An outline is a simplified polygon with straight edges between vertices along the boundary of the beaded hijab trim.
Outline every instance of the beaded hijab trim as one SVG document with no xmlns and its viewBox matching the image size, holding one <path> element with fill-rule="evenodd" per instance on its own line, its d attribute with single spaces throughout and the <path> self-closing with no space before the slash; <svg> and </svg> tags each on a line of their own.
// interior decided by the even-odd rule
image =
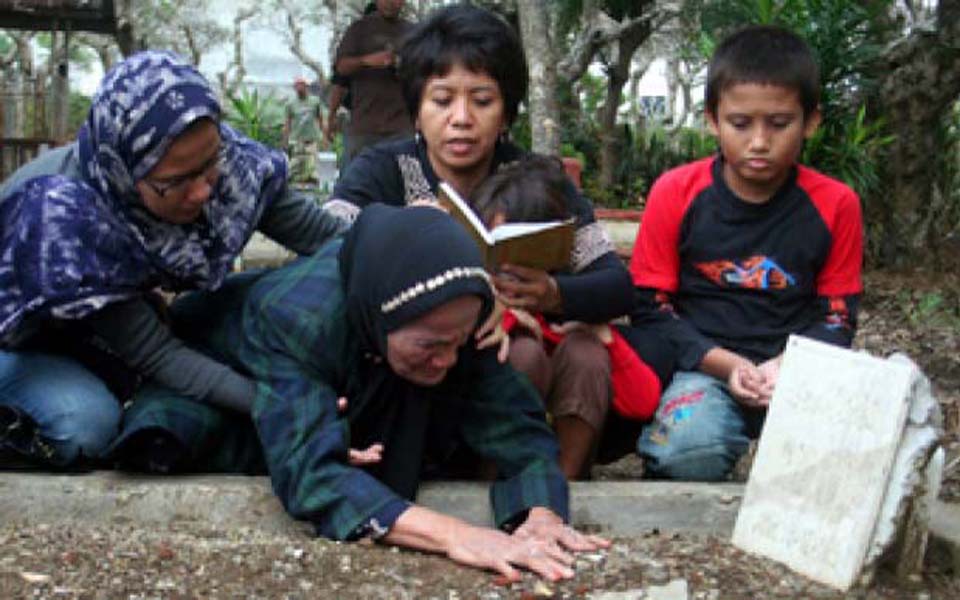
<svg viewBox="0 0 960 600">
<path fill-rule="evenodd" d="M 381 304 L 381 310 L 382 314 L 388 314 L 396 310 L 405 304 L 424 294 L 438 289 L 454 280 L 475 277 L 481 278 L 490 284 L 490 277 L 483 268 L 475 267 L 457 267 L 448 270 L 423 282 L 419 282 L 407 288 L 389 300 Z"/>
</svg>

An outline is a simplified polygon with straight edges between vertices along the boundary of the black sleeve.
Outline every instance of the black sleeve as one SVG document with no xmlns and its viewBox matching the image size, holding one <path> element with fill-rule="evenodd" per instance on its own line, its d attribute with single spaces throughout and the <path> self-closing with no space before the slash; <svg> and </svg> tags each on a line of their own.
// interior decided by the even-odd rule
<svg viewBox="0 0 960 600">
<path fill-rule="evenodd" d="M 176 338 L 151 305 L 142 298 L 109 305 L 86 319 L 95 336 L 129 366 L 167 387 L 190 398 L 243 412 L 249 412 L 256 392 L 255 383 L 212 358 L 192 349 Z"/>
<path fill-rule="evenodd" d="M 672 345 L 676 369 L 690 371 L 697 370 L 707 352 L 718 345 L 674 312 L 670 296 L 665 292 L 651 288 L 637 287 L 634 292 L 634 304 L 630 319 L 632 327 L 641 333 L 645 332 Z"/>
<path fill-rule="evenodd" d="M 596 220 L 592 202 L 580 193 L 569 179 L 565 179 L 564 197 L 566 196 L 568 213 L 575 218 L 579 232 L 591 228 L 603 238 L 590 246 L 599 250 L 588 250 L 587 256 L 597 256 L 574 274 L 554 274 L 563 302 L 563 319 L 595 323 L 601 323 L 629 314 L 632 304 L 632 280 L 622 261 L 615 253 L 607 235 Z"/>
<path fill-rule="evenodd" d="M 330 197 L 331 201 L 345 201 L 361 208 L 373 203 L 380 203 L 401 206 L 405 203 L 402 180 L 394 155 L 375 148 L 367 148 L 351 161 L 337 183 Z"/>
<path fill-rule="evenodd" d="M 554 274 L 563 303 L 562 317 L 566 320 L 575 320 L 593 323 L 601 323 L 630 313 L 632 299 L 632 283 L 628 272 L 618 257 L 611 251 L 599 257 L 582 270 L 574 274 Z"/>
<path fill-rule="evenodd" d="M 849 348 L 852 344 L 856 331 L 860 294 L 833 297 L 817 296 L 816 303 L 817 317 L 815 322 L 806 328 L 798 332 L 801 335 L 838 346 Z"/>
<path fill-rule="evenodd" d="M 310 195 L 287 188 L 283 195 L 274 201 L 264 213 L 257 228 L 268 237 L 285 247 L 301 255 L 312 255 L 320 246 L 347 228 L 350 224 L 329 211 L 322 210 L 317 201 Z"/>
</svg>

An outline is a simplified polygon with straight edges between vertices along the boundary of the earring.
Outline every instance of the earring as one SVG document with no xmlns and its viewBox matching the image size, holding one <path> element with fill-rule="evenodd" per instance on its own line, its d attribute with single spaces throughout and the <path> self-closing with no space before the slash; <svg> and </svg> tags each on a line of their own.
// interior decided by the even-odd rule
<svg viewBox="0 0 960 600">
<path fill-rule="evenodd" d="M 497 141 L 501 144 L 506 144 L 510 142 L 510 135 L 509 130 L 505 129 L 501 131 Z"/>
<path fill-rule="evenodd" d="M 415 132 L 415 144 L 419 146 L 422 140 L 421 132 L 418 128 Z"/>
</svg>

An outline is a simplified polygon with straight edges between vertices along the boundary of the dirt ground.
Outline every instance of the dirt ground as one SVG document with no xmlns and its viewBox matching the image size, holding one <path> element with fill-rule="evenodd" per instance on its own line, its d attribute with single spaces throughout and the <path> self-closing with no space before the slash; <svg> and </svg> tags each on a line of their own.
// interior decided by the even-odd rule
<svg viewBox="0 0 960 600">
<path fill-rule="evenodd" d="M 87 598 L 91 599 L 142 598 L 303 598 L 388 599 L 401 598 L 602 598 L 604 593 L 634 591 L 622 598 L 642 598 L 641 590 L 679 580 L 685 581 L 691 598 L 868 598 L 872 599 L 931 598 L 955 599 L 960 596 L 960 585 L 946 573 L 943 566 L 931 564 L 922 578 L 897 584 L 883 578 L 868 590 L 860 589 L 844 596 L 807 580 L 774 563 L 747 555 L 716 539 L 651 533 L 645 536 L 616 540 L 612 550 L 579 556 L 576 578 L 559 584 L 547 584 L 527 575 L 522 582 L 505 587 L 489 574 L 458 567 L 438 557 L 366 545 L 339 544 L 321 540 L 263 537 L 251 532 L 228 535 L 220 531 L 179 530 L 149 531 L 129 527 L 64 530 L 45 527 L 20 528 L 9 525 L 0 526 L 0 598 Z"/>
<path fill-rule="evenodd" d="M 445 598 L 654 598 L 656 585 L 685 584 L 690 598 L 797 598 L 960 599 L 960 582 L 944 548 L 934 546 L 928 554 L 923 574 L 901 582 L 884 571 L 871 586 L 861 585 L 845 595 L 813 583 L 775 563 L 747 555 L 720 539 L 653 532 L 632 538 L 616 538 L 611 550 L 579 556 L 575 580 L 549 585 L 529 575 L 513 586 L 501 586 L 491 574 L 460 568 L 439 557 L 363 544 L 349 545 L 308 538 L 273 537 L 253 531 L 227 532 L 173 524 L 162 530 L 126 526 L 69 528 L 0 523 L 0 599 L 27 598 L 143 599 L 150 598 Z M 944 412 L 944 444 L 948 452 L 948 469 L 941 499 L 960 503 L 960 310 L 960 282 L 956 275 L 932 274 L 922 277 L 873 272 L 868 275 L 857 345 L 882 355 L 901 349 L 915 359 L 932 379 Z M 635 478 L 640 461 L 628 460 L 594 472 L 598 478 Z"/>
</svg>

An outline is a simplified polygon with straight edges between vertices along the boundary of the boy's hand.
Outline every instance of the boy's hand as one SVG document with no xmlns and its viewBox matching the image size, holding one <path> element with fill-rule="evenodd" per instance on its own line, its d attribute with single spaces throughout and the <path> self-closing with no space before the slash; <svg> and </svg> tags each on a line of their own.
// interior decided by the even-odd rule
<svg viewBox="0 0 960 600">
<path fill-rule="evenodd" d="M 773 391 L 779 378 L 779 373 L 783 355 L 781 354 L 760 364 L 758 369 L 764 374 L 768 387 L 769 385 L 769 395 L 772 396 Z"/>
<path fill-rule="evenodd" d="M 494 283 L 498 291 L 509 308 L 518 308 L 541 313 L 558 313 L 562 311 L 562 300 L 556 280 L 547 271 L 515 265 L 505 264 L 501 266 L 501 272 L 493 277 Z"/>
<path fill-rule="evenodd" d="M 728 387 L 731 394 L 736 400 L 745 406 L 753 408 L 767 407 L 772 390 L 768 390 L 766 375 L 754 364 L 745 361 L 732 368 L 728 381 Z"/>
</svg>

